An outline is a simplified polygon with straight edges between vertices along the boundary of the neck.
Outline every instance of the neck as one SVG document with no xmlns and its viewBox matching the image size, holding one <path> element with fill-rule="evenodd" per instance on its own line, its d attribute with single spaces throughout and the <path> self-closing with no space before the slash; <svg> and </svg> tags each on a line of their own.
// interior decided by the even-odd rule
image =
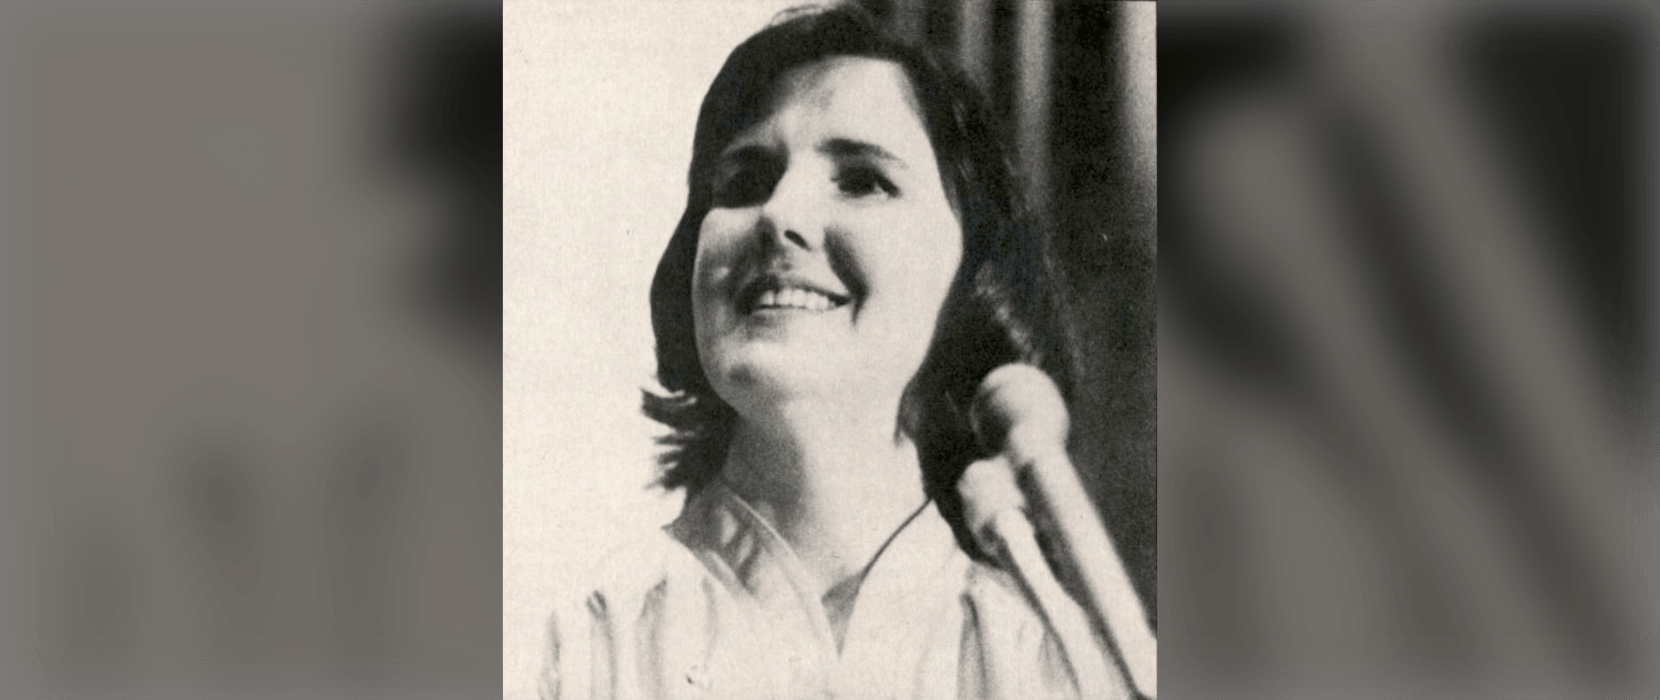
<svg viewBox="0 0 1660 700">
<path fill-rule="evenodd" d="M 913 442 L 896 431 L 892 412 L 801 410 L 784 409 L 772 412 L 764 423 L 739 418 L 722 475 L 732 488 L 769 520 L 800 557 L 809 575 L 817 579 L 821 595 L 860 576 L 892 535 L 925 503 L 919 460 Z M 871 420 L 884 414 L 888 420 Z"/>
</svg>

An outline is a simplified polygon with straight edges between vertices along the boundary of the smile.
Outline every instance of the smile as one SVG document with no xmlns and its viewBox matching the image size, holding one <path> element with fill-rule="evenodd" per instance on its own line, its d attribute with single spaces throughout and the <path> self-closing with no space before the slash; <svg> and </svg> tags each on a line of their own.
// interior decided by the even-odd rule
<svg viewBox="0 0 1660 700">
<path fill-rule="evenodd" d="M 821 312 L 842 305 L 825 294 L 806 289 L 792 288 L 790 289 L 764 291 L 753 304 L 752 312 L 768 309 L 797 309 L 815 312 Z"/>
<path fill-rule="evenodd" d="M 791 281 L 770 277 L 764 277 L 752 284 L 737 298 L 738 310 L 744 314 L 773 310 L 789 310 L 819 313 L 838 308 L 848 303 L 849 298 L 819 289 L 802 282 Z"/>
</svg>

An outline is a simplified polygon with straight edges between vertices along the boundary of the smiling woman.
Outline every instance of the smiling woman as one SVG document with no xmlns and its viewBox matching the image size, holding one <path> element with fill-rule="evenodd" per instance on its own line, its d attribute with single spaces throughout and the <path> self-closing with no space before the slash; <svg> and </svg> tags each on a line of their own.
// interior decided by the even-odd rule
<svg viewBox="0 0 1660 700">
<path fill-rule="evenodd" d="M 926 133 L 908 105 L 906 80 L 897 65 L 873 59 L 835 57 L 787 72 L 776 112 L 740 136 L 728 149 L 762 147 L 784 163 L 760 196 L 729 202 L 716 184 L 716 203 L 700 227 L 693 295 L 699 354 L 716 395 L 739 414 L 721 479 L 751 502 L 773 510 L 772 522 L 797 548 L 807 570 L 827 592 L 840 582 L 852 582 L 891 533 L 925 502 L 914 444 L 895 429 L 902 396 L 928 350 L 933 327 L 961 258 L 961 235 L 942 188 Z M 841 644 L 851 599 L 826 601 L 830 625 Z M 899 151 L 874 166 L 867 156 L 838 155 L 835 142 L 865 144 L 859 151 Z"/>
<path fill-rule="evenodd" d="M 1126 697 L 1131 692 L 1096 636 L 1076 634 L 1084 613 L 1066 597 L 1044 599 L 975 544 L 956 485 L 967 467 L 986 457 L 968 417 L 983 378 L 1011 361 L 1038 365 L 1065 388 L 1073 372 L 1044 237 L 1029 219 L 999 132 L 969 79 L 923 50 L 892 37 L 856 5 L 790 10 L 732 52 L 703 100 L 695 133 L 686 207 L 657 269 L 650 294 L 660 389 L 646 392 L 644 412 L 668 427 L 660 484 L 687 492 L 683 511 L 658 537 L 617 555 L 578 597 L 560 606 L 550 620 L 542 688 L 544 697 L 898 697 L 943 698 Z"/>
<path fill-rule="evenodd" d="M 785 73 L 776 111 L 735 139 L 723 152 L 753 154 L 736 164 L 724 154 L 716 171 L 715 201 L 700 227 L 693 293 L 699 355 L 718 395 L 741 414 L 768 421 L 803 418 L 801 427 L 773 426 L 791 434 L 822 425 L 827 414 L 887 424 L 869 426 L 890 435 L 900 398 L 927 351 L 932 329 L 961 258 L 962 236 L 943 187 L 925 129 L 915 115 L 907 79 L 896 64 L 866 57 L 833 57 Z"/>
</svg>

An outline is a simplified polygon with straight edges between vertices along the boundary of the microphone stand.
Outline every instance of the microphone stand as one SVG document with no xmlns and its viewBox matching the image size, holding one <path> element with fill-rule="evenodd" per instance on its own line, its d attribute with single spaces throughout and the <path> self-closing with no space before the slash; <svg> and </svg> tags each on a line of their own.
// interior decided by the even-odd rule
<svg viewBox="0 0 1660 700">
<path fill-rule="evenodd" d="M 974 421 L 983 439 L 997 436 L 996 428 L 1002 427 L 999 454 L 970 465 L 959 482 L 967 523 L 984 549 L 1001 554 L 1029 591 L 1064 645 L 1074 633 L 1052 613 L 1060 604 L 1051 599 L 1061 593 L 1038 547 L 1026 511 L 1024 493 L 1034 494 L 1038 511 L 1046 514 L 1059 551 L 1053 553 L 1064 573 L 1072 574 L 1082 599 L 1077 602 L 1137 693 L 1150 700 L 1157 697 L 1157 643 L 1124 565 L 1064 450 L 1068 421 L 1063 401 L 1048 376 L 1030 365 L 1007 365 L 989 374 L 975 403 Z M 1081 692 L 1088 692 L 1084 677 L 1078 679 Z"/>
<path fill-rule="evenodd" d="M 1034 528 L 1024 511 L 1024 506 L 1007 460 L 993 459 L 972 464 L 959 483 L 959 489 L 964 492 L 965 513 L 975 538 L 982 548 L 993 555 L 1015 578 L 1047 628 L 1055 635 L 1070 666 L 1081 697 L 1099 697 L 1095 693 L 1124 686 L 1122 670 L 1109 665 L 1098 652 L 1097 639 L 1105 640 L 1062 587 L 1052 572 L 1037 542 Z M 1000 696 L 1017 696 L 1007 687 Z"/>
</svg>

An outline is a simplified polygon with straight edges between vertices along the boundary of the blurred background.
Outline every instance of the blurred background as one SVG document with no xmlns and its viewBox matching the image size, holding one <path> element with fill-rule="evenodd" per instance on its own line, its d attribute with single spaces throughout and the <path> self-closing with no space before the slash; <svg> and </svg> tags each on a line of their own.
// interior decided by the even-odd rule
<svg viewBox="0 0 1660 700">
<path fill-rule="evenodd" d="M 672 2 L 659 1 L 511 0 L 504 5 L 504 335 L 503 674 L 507 697 L 529 697 L 545 650 L 544 624 L 554 601 L 576 595 L 605 556 L 654 531 L 678 514 L 680 498 L 649 487 L 656 474 L 652 438 L 660 431 L 639 413 L 639 389 L 650 385 L 655 368 L 647 298 L 652 272 L 680 216 L 698 106 L 730 50 L 799 0 Z M 986 91 L 1028 178 L 1029 189 L 1063 256 L 1066 287 L 1085 367 L 1074 404 L 1073 452 L 1152 612 L 1157 591 L 1154 337 L 1155 139 L 1153 3 L 1015 1 L 939 2 L 874 0 L 861 3 L 895 30 L 960 62 Z"/>
<path fill-rule="evenodd" d="M 499 695 L 501 426 L 500 341 L 500 9 L 487 4 L 251 3 L 9 3 L 0 13 L 4 167 L 3 314 L 3 578 L 4 697 L 493 697 Z"/>
<path fill-rule="evenodd" d="M 652 368 L 645 288 L 680 208 L 696 105 L 728 50 L 792 2 L 513 0 L 509 3 L 10 3 L 0 10 L 0 650 L 5 697 L 518 697 L 531 686 L 546 606 L 606 552 L 673 516 L 679 504 L 650 489 L 652 427 L 636 409 Z M 1153 66 L 1150 2 L 868 0 L 884 21 L 961 59 L 992 96 L 1060 251 L 1087 366 L 1074 407 L 1074 457 L 1160 626 L 1165 697 L 1650 697 L 1657 684 L 1656 476 L 1653 463 L 1655 10 L 1643 2 L 1160 2 Z"/>
<path fill-rule="evenodd" d="M 1656 19 L 1653 4 L 1609 2 L 1166 3 L 1160 7 L 1159 502 L 1162 688 L 1166 697 L 1652 697 L 1657 686 L 1656 547 L 1653 385 Z"/>
</svg>

